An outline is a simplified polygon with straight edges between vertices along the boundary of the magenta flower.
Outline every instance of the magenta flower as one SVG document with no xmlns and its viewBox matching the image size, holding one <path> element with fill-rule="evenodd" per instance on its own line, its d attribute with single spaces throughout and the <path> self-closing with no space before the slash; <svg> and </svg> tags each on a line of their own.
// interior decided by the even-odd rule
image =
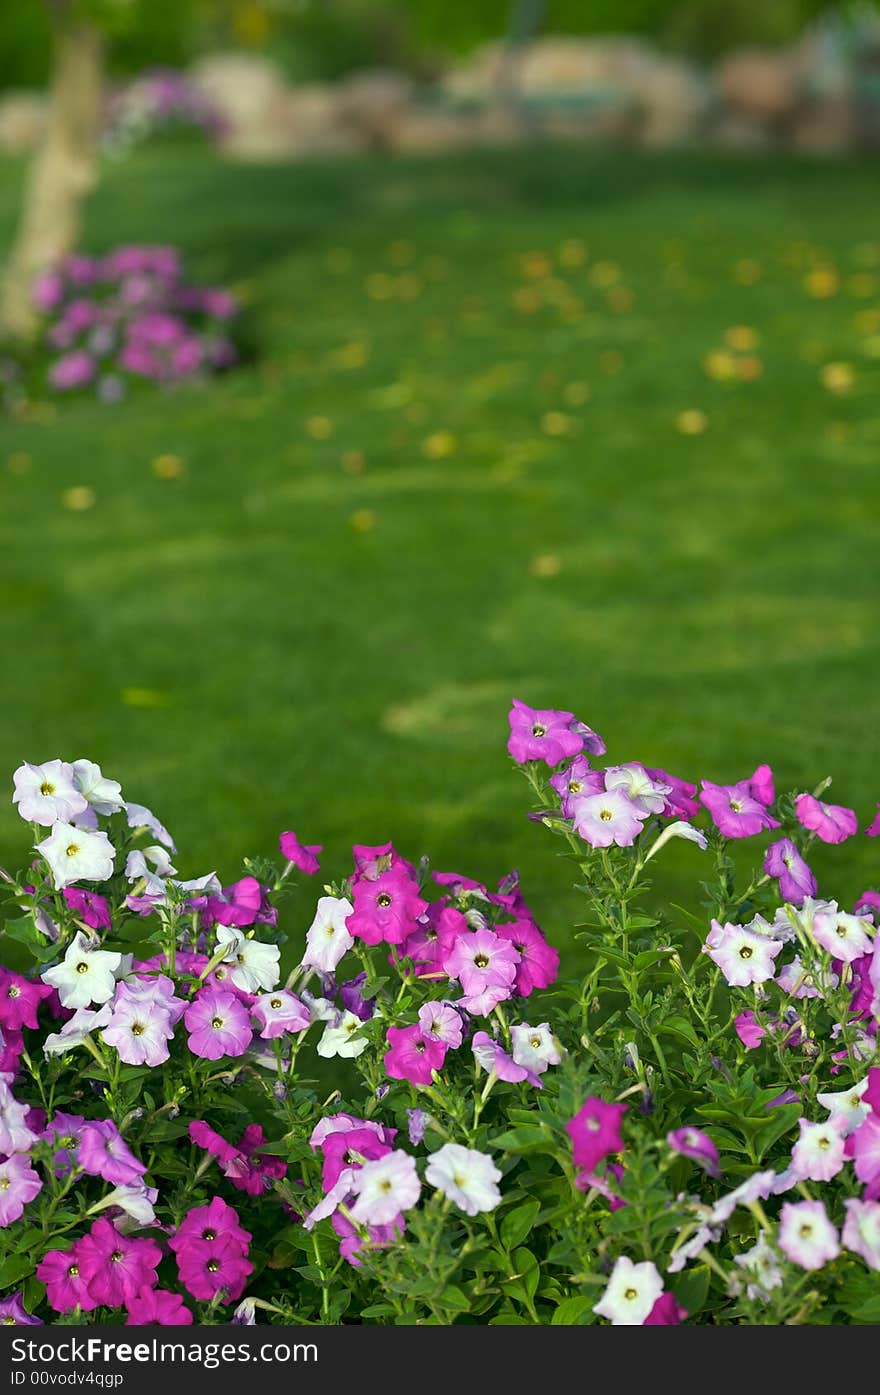
<svg viewBox="0 0 880 1395">
<path fill-rule="evenodd" d="M 32 1325 L 43 1325 L 42 1320 L 26 1311 L 23 1304 L 22 1291 L 18 1291 L 0 1301 L 0 1326 L 5 1325 L 25 1326 Z"/>
<path fill-rule="evenodd" d="M 66 886 L 61 893 L 68 906 L 77 913 L 80 919 L 89 927 L 96 930 L 113 928 L 107 899 L 102 895 L 74 886 Z"/>
<path fill-rule="evenodd" d="M 572 1142 L 574 1164 L 587 1173 L 593 1173 L 599 1165 L 609 1154 L 622 1151 L 625 1146 L 621 1131 L 621 1121 L 628 1107 L 624 1104 L 608 1103 L 595 1096 L 588 1096 L 578 1113 L 565 1125 Z"/>
<path fill-rule="evenodd" d="M 442 970 L 443 961 L 452 950 L 458 935 L 469 932 L 465 916 L 458 910 L 438 901 L 429 903 L 427 909 L 417 920 L 414 929 L 399 946 L 398 957 L 410 959 L 415 967 L 417 976 L 424 976 Z"/>
<path fill-rule="evenodd" d="M 819 839 L 826 843 L 835 844 L 841 843 L 856 833 L 858 829 L 858 820 L 854 811 L 845 807 L 825 803 L 805 793 L 798 796 L 795 805 L 796 815 L 802 826 L 816 833 Z"/>
<path fill-rule="evenodd" d="M 472 1040 L 472 1050 L 477 1063 L 488 1073 L 493 1073 L 500 1080 L 507 1083 L 519 1083 L 525 1081 L 537 1088 L 542 1089 L 543 1085 L 537 1074 L 520 1064 L 496 1041 L 484 1031 L 476 1032 Z"/>
<path fill-rule="evenodd" d="M 606 848 L 614 844 L 621 847 L 631 846 L 641 831 L 647 812 L 641 809 L 620 789 L 613 789 L 599 794 L 580 796 L 572 801 L 572 819 L 575 831 L 593 848 Z"/>
<path fill-rule="evenodd" d="M 190 1210 L 174 1234 L 168 1240 L 169 1248 L 175 1252 L 184 1251 L 195 1242 L 212 1243 L 219 1239 L 227 1239 L 235 1243 L 242 1252 L 247 1251 L 252 1235 L 241 1227 L 236 1210 L 218 1196 L 214 1196 L 210 1203 Z"/>
<path fill-rule="evenodd" d="M 94 378 L 97 366 L 94 358 L 84 350 L 74 350 L 57 358 L 49 369 L 49 385 L 59 391 L 73 390 L 87 385 Z"/>
<path fill-rule="evenodd" d="M 0 965 L 0 1028 L 18 1032 L 24 1027 L 34 1029 L 38 1026 L 37 1013 L 40 1002 L 51 995 L 53 990 L 49 985 L 27 979 L 15 972 Z"/>
<path fill-rule="evenodd" d="M 343 1133 L 362 1128 L 370 1129 L 384 1142 L 391 1145 L 398 1131 L 374 1120 L 363 1120 L 346 1113 L 339 1113 L 324 1118 L 316 1125 L 309 1139 L 312 1150 L 323 1149 L 326 1139 L 335 1133 Z"/>
<path fill-rule="evenodd" d="M 239 1150 L 220 1135 L 205 1120 L 195 1120 L 190 1122 L 188 1129 L 190 1139 L 197 1146 L 202 1148 L 221 1163 L 231 1162 L 239 1156 Z"/>
<path fill-rule="evenodd" d="M 873 820 L 865 831 L 866 835 L 872 837 L 880 836 L 880 804 L 877 805 L 877 812 Z"/>
<path fill-rule="evenodd" d="M 180 1295 L 169 1291 L 143 1286 L 139 1292 L 128 1300 L 126 1306 L 129 1315 L 125 1325 L 140 1326 L 152 1325 L 169 1326 L 193 1326 L 193 1316 Z"/>
<path fill-rule="evenodd" d="M 578 797 L 604 792 L 605 787 L 604 774 L 600 771 L 591 769 L 588 757 L 579 754 L 565 769 L 552 775 L 549 782 L 560 796 L 562 814 L 567 818 L 573 817 L 574 803 Z"/>
<path fill-rule="evenodd" d="M 288 1033 L 296 1033 L 306 1030 L 310 1024 L 310 1016 L 307 1008 L 295 994 L 279 989 L 272 992 L 260 994 L 251 1008 L 251 1014 L 261 1028 L 259 1035 L 262 1039 L 273 1039 Z"/>
<path fill-rule="evenodd" d="M 161 1248 L 154 1240 L 122 1235 L 106 1217 L 100 1217 L 93 1225 L 90 1231 L 78 1241 L 79 1268 L 91 1296 L 99 1306 L 120 1307 L 136 1296 L 142 1286 L 153 1287 L 156 1283 L 156 1269 L 162 1257 Z"/>
<path fill-rule="evenodd" d="M 444 1042 L 432 1037 L 424 1035 L 420 1024 L 416 1023 L 404 1028 L 388 1027 L 386 1037 L 391 1049 L 385 1054 L 384 1063 L 386 1074 L 393 1079 L 408 1080 L 411 1084 L 420 1086 L 432 1084 L 433 1072 L 443 1070 L 447 1048 Z"/>
<path fill-rule="evenodd" d="M 458 936 L 451 952 L 444 960 L 443 967 L 450 978 L 457 979 L 466 995 L 476 996 L 488 988 L 502 988 L 506 997 L 513 988 L 520 955 L 510 942 L 486 927 L 473 932 L 469 931 Z"/>
<path fill-rule="evenodd" d="M 880 1067 L 873 1067 L 868 1072 L 867 1079 L 868 1083 L 860 1098 L 872 1109 L 876 1116 L 880 1119 Z"/>
<path fill-rule="evenodd" d="M 237 1156 L 222 1164 L 222 1171 L 233 1186 L 251 1196 L 260 1196 L 270 1189 L 274 1181 L 282 1179 L 286 1174 L 287 1166 L 279 1156 L 260 1151 L 266 1141 L 262 1128 L 259 1124 L 248 1124 L 237 1146 Z"/>
<path fill-rule="evenodd" d="M 552 766 L 569 757 L 576 755 L 585 748 L 585 734 L 575 729 L 576 721 L 572 713 L 546 709 L 533 709 L 515 698 L 509 715 L 510 735 L 506 748 L 519 765 L 531 760 L 543 761 Z"/>
<path fill-rule="evenodd" d="M 4 1228 L 20 1218 L 26 1204 L 35 1198 L 42 1189 L 43 1184 L 41 1179 L 31 1166 L 29 1156 L 19 1153 L 15 1153 L 0 1162 L 0 1228 Z"/>
<path fill-rule="evenodd" d="M 324 1160 L 322 1171 L 322 1185 L 325 1192 L 331 1192 L 345 1171 L 361 1166 L 367 1161 L 374 1161 L 392 1152 L 390 1144 L 386 1142 L 371 1128 L 358 1128 L 329 1134 L 324 1142 L 322 1149 Z"/>
<path fill-rule="evenodd" d="M 61 1313 L 72 1312 L 78 1307 L 84 1312 L 92 1310 L 99 1305 L 90 1293 L 80 1266 L 82 1240 L 78 1240 L 66 1251 L 54 1250 L 47 1252 L 36 1268 L 36 1276 L 47 1288 L 47 1300 L 52 1308 Z"/>
<path fill-rule="evenodd" d="M 779 827 L 778 821 L 769 814 L 765 806 L 753 793 L 751 780 L 729 785 L 718 785 L 703 779 L 699 800 L 708 811 L 714 824 L 725 837 L 733 839 L 752 836 L 766 829 Z"/>
<path fill-rule="evenodd" d="M 89 1121 L 83 1125 L 77 1155 L 79 1166 L 87 1173 L 101 1177 L 114 1185 L 123 1185 L 139 1182 L 148 1169 L 137 1159 L 126 1144 L 112 1120 Z"/>
<path fill-rule="evenodd" d="M 513 987 L 517 996 L 528 997 L 534 990 L 548 987 L 557 979 L 560 959 L 558 951 L 548 943 L 538 926 L 528 918 L 500 924 L 495 927 L 496 935 L 510 942 L 519 955 Z"/>
<path fill-rule="evenodd" d="M 274 925 L 277 920 L 277 913 L 269 903 L 264 889 L 254 876 L 246 876 L 230 886 L 224 887 L 222 897 L 209 897 L 203 917 L 205 924 L 214 922 L 226 926 L 245 928 L 257 923 Z"/>
<path fill-rule="evenodd" d="M 845 1154 L 853 1159 L 855 1172 L 858 1179 L 865 1184 L 874 1199 L 880 1184 L 880 1114 L 873 1112 L 867 1115 L 859 1127 L 847 1137 L 845 1145 Z"/>
<path fill-rule="evenodd" d="M 237 1057 L 246 1051 L 253 1037 L 248 1010 L 232 992 L 203 987 L 184 1013 L 184 1022 L 189 1035 L 189 1048 L 194 1055 L 216 1061 L 224 1056 Z"/>
<path fill-rule="evenodd" d="M 281 833 L 279 841 L 282 856 L 306 875 L 315 875 L 319 869 L 319 855 L 323 850 L 322 845 L 303 845 L 294 832 L 289 831 Z"/>
<path fill-rule="evenodd" d="M 354 881 L 352 888 L 353 913 L 347 917 L 345 924 L 350 934 L 369 945 L 375 945 L 382 941 L 392 944 L 400 944 L 415 928 L 415 923 L 427 908 L 428 903 L 419 896 L 417 885 L 406 871 L 398 867 L 391 867 L 372 878 L 360 876 Z"/>
<path fill-rule="evenodd" d="M 757 1048 L 762 1040 L 767 1034 L 767 1029 L 759 1023 L 753 1011 L 747 1010 L 737 1016 L 734 1020 L 734 1027 L 739 1038 L 748 1051 Z"/>
<path fill-rule="evenodd" d="M 710 1176 L 717 1177 L 721 1174 L 718 1150 L 712 1139 L 705 1133 L 693 1127 L 684 1127 L 668 1132 L 667 1143 L 672 1150 L 698 1163 Z"/>
<path fill-rule="evenodd" d="M 749 791 L 753 798 L 766 807 L 770 806 L 775 800 L 775 786 L 773 774 L 770 765 L 763 764 L 758 766 L 753 775 L 747 782 Z"/>
<path fill-rule="evenodd" d="M 692 821 L 700 811 L 699 801 L 695 798 L 697 791 L 696 785 L 673 775 L 661 768 L 646 768 L 646 773 L 654 782 L 670 787 L 666 797 L 666 805 L 661 812 L 663 817 L 684 819 L 686 821 Z"/>
<path fill-rule="evenodd" d="M 809 866 L 802 857 L 793 841 L 786 837 L 773 843 L 768 847 L 763 866 L 764 872 L 771 876 L 778 878 L 780 894 L 784 901 L 796 906 L 801 906 L 805 897 L 815 897 L 817 893 L 817 881 Z"/>
<path fill-rule="evenodd" d="M 213 1240 L 195 1239 L 177 1253 L 177 1263 L 181 1281 L 192 1296 L 201 1301 L 210 1301 L 218 1296 L 225 1305 L 240 1298 L 253 1267 L 241 1245 L 230 1234 L 216 1236 Z"/>
<path fill-rule="evenodd" d="M 364 1238 L 362 1233 L 341 1211 L 337 1210 L 331 1216 L 331 1225 L 340 1239 L 339 1250 L 340 1256 L 353 1266 L 360 1267 L 364 1261 L 357 1257 L 367 1242 L 371 1249 L 383 1248 L 401 1239 L 405 1229 L 405 1224 L 402 1214 L 398 1214 L 390 1223 L 382 1225 L 371 1225 L 367 1227 L 368 1242 Z"/>
<path fill-rule="evenodd" d="M 643 1326 L 654 1325 L 679 1325 L 685 1321 L 688 1315 L 687 1311 L 680 1305 L 672 1292 L 664 1292 L 655 1302 L 648 1316 L 644 1319 Z"/>
</svg>

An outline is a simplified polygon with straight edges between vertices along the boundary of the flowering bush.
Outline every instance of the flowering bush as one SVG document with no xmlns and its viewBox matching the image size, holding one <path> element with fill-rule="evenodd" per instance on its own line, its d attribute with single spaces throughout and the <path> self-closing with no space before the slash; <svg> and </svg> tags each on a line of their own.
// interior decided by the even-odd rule
<svg viewBox="0 0 880 1395">
<path fill-rule="evenodd" d="M 559 839 L 585 897 L 584 922 L 564 936 L 582 942 L 586 976 L 565 978 L 512 873 L 493 891 L 466 876 L 412 865 L 391 845 L 354 847 L 353 868 L 303 900 L 302 879 L 317 876 L 322 848 L 282 832 L 279 865 L 248 861 L 240 878 L 224 887 L 214 873 L 181 881 L 169 830 L 87 759 L 20 767 L 13 799 L 33 830 L 35 858 L 23 873 L 3 875 L 10 904 L 0 982 L 0 1136 L 1 1316 L 6 1322 L 311 1323 L 839 1323 L 880 1321 L 880 1063 L 876 1062 L 880 972 L 873 920 L 880 894 L 867 891 L 851 913 L 821 898 L 805 856 L 816 839 L 834 844 L 857 833 L 856 814 L 810 793 L 777 797 L 769 766 L 729 784 L 695 784 L 638 762 L 599 767 L 603 740 L 569 714 L 513 704 L 508 750 L 530 784 L 534 820 Z M 649 899 L 651 862 L 674 837 L 689 840 L 703 880 L 694 908 L 659 906 Z M 737 887 L 730 843 L 764 836 L 767 843 L 747 884 Z"/>
<path fill-rule="evenodd" d="M 58 393 L 89 390 L 108 402 L 120 399 L 131 382 L 143 379 L 166 385 L 230 367 L 237 357 L 228 329 L 238 310 L 234 295 L 221 288 L 191 286 L 185 282 L 180 254 L 170 246 L 120 246 L 103 258 L 69 255 L 55 269 L 37 280 L 33 298 L 46 320 L 41 342 L 49 357 L 41 373 L 49 390 Z"/>
<path fill-rule="evenodd" d="M 223 118 L 211 101 L 185 73 L 172 68 L 161 67 L 146 70 L 133 80 L 113 93 L 107 105 L 103 145 L 107 153 L 114 156 L 122 156 L 133 146 L 153 137 L 182 132 L 202 134 L 212 139 L 220 135 L 223 129 Z"/>
</svg>

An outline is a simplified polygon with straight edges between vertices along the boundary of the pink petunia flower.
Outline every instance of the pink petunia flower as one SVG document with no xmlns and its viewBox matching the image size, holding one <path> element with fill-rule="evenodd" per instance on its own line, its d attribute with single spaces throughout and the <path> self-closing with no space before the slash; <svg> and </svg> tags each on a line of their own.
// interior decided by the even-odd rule
<svg viewBox="0 0 880 1395">
<path fill-rule="evenodd" d="M 667 1144 L 674 1151 L 698 1163 L 710 1175 L 717 1178 L 720 1174 L 720 1166 L 718 1150 L 712 1139 L 705 1133 L 693 1127 L 684 1127 L 668 1132 L 667 1137 Z"/>
<path fill-rule="evenodd" d="M 281 853 L 289 863 L 295 866 L 306 875 L 313 875 L 317 873 L 320 865 L 319 855 L 323 850 L 323 845 L 303 845 L 293 831 L 282 832 L 279 840 Z"/>
<path fill-rule="evenodd" d="M 385 1073 L 393 1079 L 408 1080 L 412 1085 L 423 1086 L 431 1084 L 434 1071 L 442 1071 L 447 1049 L 446 1044 L 435 1037 L 425 1036 L 419 1022 L 404 1028 L 388 1027 L 386 1036 L 390 1049 L 384 1056 Z"/>
<path fill-rule="evenodd" d="M 192 1313 L 185 1305 L 180 1295 L 169 1291 L 149 1287 L 145 1285 L 140 1291 L 128 1300 L 126 1306 L 129 1314 L 125 1325 L 138 1326 L 154 1325 L 167 1326 L 191 1326 L 194 1320 Z"/>
<path fill-rule="evenodd" d="M 703 779 L 699 800 L 708 811 L 714 824 L 725 837 L 733 839 L 752 836 L 766 829 L 779 827 L 778 821 L 769 814 L 763 802 L 755 796 L 750 781 L 743 781 L 730 785 L 719 785 Z"/>
<path fill-rule="evenodd" d="M 391 867 L 372 878 L 361 876 L 356 879 L 352 887 L 353 912 L 346 920 L 346 927 L 351 935 L 369 945 L 374 945 L 384 941 L 391 944 L 401 944 L 415 928 L 415 923 L 427 908 L 428 903 L 419 896 L 417 884 L 404 869 Z"/>
<path fill-rule="evenodd" d="M 572 820 L 575 831 L 593 848 L 606 848 L 614 844 L 621 847 L 631 846 L 640 833 L 647 814 L 635 804 L 622 790 L 614 789 L 598 794 L 577 797 L 572 803 Z"/>
<path fill-rule="evenodd" d="M 201 1301 L 211 1301 L 217 1296 L 222 1303 L 227 1304 L 240 1298 L 253 1267 L 245 1251 L 235 1238 L 227 1233 L 210 1240 L 198 1238 L 190 1241 L 186 1247 L 177 1250 L 177 1264 L 181 1281 L 192 1296 Z"/>
<path fill-rule="evenodd" d="M 114 1185 L 124 1185 L 139 1182 L 148 1169 L 137 1159 L 121 1136 L 113 1120 L 92 1120 L 83 1125 L 77 1152 L 78 1165 L 87 1173 L 101 1177 Z"/>
<path fill-rule="evenodd" d="M 779 1247 L 791 1262 L 808 1271 L 817 1270 L 840 1255 L 839 1234 L 829 1219 L 823 1201 L 803 1201 L 796 1203 L 784 1203 L 781 1211 L 777 1242 Z"/>
<path fill-rule="evenodd" d="M 46 1297 L 51 1307 L 61 1313 L 73 1312 L 77 1307 L 84 1312 L 91 1311 L 99 1305 L 90 1293 L 80 1263 L 82 1240 L 78 1240 L 66 1251 L 53 1250 L 46 1253 L 36 1267 L 36 1276 L 46 1287 Z"/>
<path fill-rule="evenodd" d="M 550 709 L 533 709 L 515 698 L 509 714 L 510 735 L 507 745 L 508 752 L 519 765 L 531 760 L 543 761 L 551 767 L 565 759 L 576 755 L 585 748 L 585 734 L 578 730 L 574 714 Z"/>
<path fill-rule="evenodd" d="M 713 919 L 712 926 L 703 950 L 721 970 L 730 986 L 744 987 L 750 984 L 760 984 L 775 976 L 774 960 L 783 948 L 783 941 L 770 939 L 743 926 L 727 923 L 723 926 Z"/>
<path fill-rule="evenodd" d="M 821 841 L 832 844 L 842 843 L 858 831 L 858 820 L 854 811 L 845 807 L 826 803 L 805 792 L 797 797 L 795 804 L 795 809 L 798 820 L 806 828 L 814 832 Z"/>
<path fill-rule="evenodd" d="M 875 1200 L 862 1200 L 851 1198 L 844 1202 L 846 1217 L 842 1234 L 843 1245 L 848 1250 L 861 1256 L 870 1269 L 880 1272 L 880 1204 Z"/>
<path fill-rule="evenodd" d="M 5 1228 L 20 1218 L 27 1203 L 34 1199 L 42 1189 L 43 1183 L 39 1175 L 31 1166 L 29 1157 L 25 1154 L 15 1153 L 0 1162 L 0 1228 Z"/>
<path fill-rule="evenodd" d="M 495 926 L 495 934 L 512 944 L 519 955 L 513 987 L 515 995 L 527 998 L 535 990 L 549 987 L 557 979 L 560 959 L 559 951 L 549 944 L 539 927 L 531 919 L 519 918 L 513 921 L 503 922 Z"/>
<path fill-rule="evenodd" d="M 23 1027 L 34 1029 L 38 1026 L 37 1013 L 40 1002 L 49 997 L 53 991 L 49 985 L 28 979 L 19 974 L 0 965 L 0 1029 L 19 1033 Z"/>
<path fill-rule="evenodd" d="M 184 1013 L 184 1022 L 189 1035 L 189 1047 L 193 1054 L 205 1059 L 216 1060 L 224 1056 L 236 1057 L 242 1055 L 250 1045 L 253 1035 L 248 1010 L 232 992 L 203 987 Z"/>
<path fill-rule="evenodd" d="M 588 1096 L 578 1113 L 565 1125 L 572 1142 L 574 1164 L 587 1173 L 593 1173 L 601 1162 L 610 1154 L 624 1150 L 624 1142 L 621 1131 L 622 1119 L 627 1110 L 627 1105 L 618 1103 L 609 1103 L 596 1096 Z"/>
<path fill-rule="evenodd" d="M 120 1307 L 136 1296 L 141 1288 L 154 1286 L 156 1282 L 156 1269 L 162 1257 L 161 1247 L 150 1238 L 136 1238 L 120 1233 L 107 1217 L 101 1217 L 92 1225 L 91 1230 L 78 1241 L 79 1266 L 90 1295 L 99 1306 Z"/>
</svg>

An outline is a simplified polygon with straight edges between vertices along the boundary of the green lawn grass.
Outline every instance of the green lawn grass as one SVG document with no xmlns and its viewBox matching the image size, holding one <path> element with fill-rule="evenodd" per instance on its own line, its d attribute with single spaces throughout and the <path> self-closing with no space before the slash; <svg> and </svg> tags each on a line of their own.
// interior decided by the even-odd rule
<svg viewBox="0 0 880 1395">
<path fill-rule="evenodd" d="M 181 846 L 180 872 L 236 874 L 241 853 L 271 852 L 282 827 L 328 846 L 328 868 L 345 869 L 350 842 L 393 839 L 405 853 L 490 880 L 519 865 L 527 893 L 558 943 L 572 912 L 547 834 L 526 822 L 527 796 L 504 751 L 510 697 L 571 708 L 606 735 L 612 759 L 639 758 L 691 777 L 735 780 L 769 759 L 784 786 L 810 787 L 832 772 L 833 797 L 867 815 L 880 795 L 877 761 L 880 261 L 875 168 L 764 159 L 603 154 L 563 148 L 407 162 L 375 159 L 273 167 L 235 166 L 193 149 L 150 150 L 108 171 L 88 213 L 87 250 L 131 240 L 179 243 L 198 278 L 235 284 L 247 298 L 248 365 L 206 387 L 137 395 L 119 408 L 72 400 L 35 420 L 0 421 L 0 773 L 27 759 L 91 755 L 169 823 Z M 874 879 L 874 844 L 862 838 L 815 856 L 825 892 L 847 901 Z M 761 377 L 721 382 L 704 368 L 733 325 L 756 331 Z M 0 864 L 23 864 L 27 832 L 7 804 L 0 807 Z M 11 233 L 21 170 L 6 162 L 0 197 L 0 235 Z M 664 877 L 677 895 L 700 858 L 692 846 L 672 848 Z M 852 390 L 833 393 L 820 377 L 827 362 L 851 365 Z M 180 479 L 158 479 L 151 463 L 165 453 L 184 462 Z M 81 485 L 95 492 L 92 508 L 71 510 L 64 492 Z M 680 430 L 681 412 L 705 414 L 699 435 Z"/>
</svg>

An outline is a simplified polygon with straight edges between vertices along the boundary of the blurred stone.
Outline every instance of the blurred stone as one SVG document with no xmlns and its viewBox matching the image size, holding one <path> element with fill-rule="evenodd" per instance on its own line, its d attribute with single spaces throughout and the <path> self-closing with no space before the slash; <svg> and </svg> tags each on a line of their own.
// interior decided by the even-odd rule
<svg viewBox="0 0 880 1395">
<path fill-rule="evenodd" d="M 716 71 L 716 81 L 719 95 L 734 112 L 766 121 L 778 121 L 791 116 L 798 106 L 803 75 L 803 62 L 800 54 L 793 50 L 742 49 L 735 51 L 722 60 Z"/>
<path fill-rule="evenodd" d="M 0 100 L 0 151 L 11 154 L 27 153 L 35 149 L 41 140 L 46 124 L 47 100 L 42 94 L 22 91 L 6 93 Z"/>
<path fill-rule="evenodd" d="M 407 114 L 412 103 L 414 87 L 412 81 L 404 75 L 392 71 L 377 70 L 356 73 L 337 84 L 334 89 L 335 117 L 341 128 L 350 133 L 361 147 L 376 149 L 390 149 L 396 144 L 397 130 L 402 117 Z"/>
<path fill-rule="evenodd" d="M 200 59 L 190 72 L 194 84 L 215 107 L 223 121 L 222 148 L 229 153 L 246 158 L 270 158 L 291 154 L 289 129 L 285 114 L 289 92 L 284 77 L 278 68 L 266 58 L 240 53 L 217 53 Z"/>
</svg>

